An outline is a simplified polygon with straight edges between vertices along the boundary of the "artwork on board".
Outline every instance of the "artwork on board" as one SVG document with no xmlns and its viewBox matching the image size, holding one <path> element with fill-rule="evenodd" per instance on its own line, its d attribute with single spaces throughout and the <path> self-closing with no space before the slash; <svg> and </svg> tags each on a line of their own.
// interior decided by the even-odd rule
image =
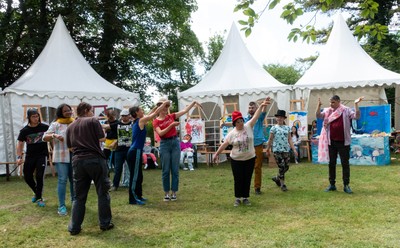
<svg viewBox="0 0 400 248">
<path fill-rule="evenodd" d="M 184 129 L 183 132 L 182 137 L 187 134 L 190 134 L 192 138 L 191 143 L 195 144 L 198 143 L 204 143 L 205 141 L 205 124 L 203 120 L 201 119 L 188 119 L 185 123 Z"/>
<path fill-rule="evenodd" d="M 308 137 L 308 129 L 307 116 L 307 112 L 305 111 L 296 111 L 294 112 L 290 112 L 289 115 L 289 122 L 288 124 L 290 127 L 295 126 L 297 127 L 299 136 L 303 136 Z"/>
<path fill-rule="evenodd" d="M 360 120 L 354 120 L 352 123 L 353 132 L 358 134 L 363 133 L 367 133 L 371 134 L 375 131 L 390 133 L 391 131 L 391 105 L 381 105 L 377 106 L 366 106 L 360 107 Z"/>
<path fill-rule="evenodd" d="M 228 133 L 234 128 L 232 124 L 232 117 L 228 115 L 227 115 L 223 117 L 222 118 L 220 122 L 220 127 L 221 127 L 220 131 L 221 143 L 224 141 Z"/>
</svg>

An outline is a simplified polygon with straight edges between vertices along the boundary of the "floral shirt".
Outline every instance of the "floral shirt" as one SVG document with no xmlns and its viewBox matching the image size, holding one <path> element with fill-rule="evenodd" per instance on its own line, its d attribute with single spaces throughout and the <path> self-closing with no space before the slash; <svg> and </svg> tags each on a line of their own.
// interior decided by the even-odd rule
<svg viewBox="0 0 400 248">
<path fill-rule="evenodd" d="M 269 132 L 274 134 L 274 138 L 272 146 L 272 151 L 275 152 L 289 152 L 290 150 L 290 146 L 288 140 L 288 136 L 290 135 L 291 129 L 289 126 L 283 125 L 274 125 Z"/>
</svg>

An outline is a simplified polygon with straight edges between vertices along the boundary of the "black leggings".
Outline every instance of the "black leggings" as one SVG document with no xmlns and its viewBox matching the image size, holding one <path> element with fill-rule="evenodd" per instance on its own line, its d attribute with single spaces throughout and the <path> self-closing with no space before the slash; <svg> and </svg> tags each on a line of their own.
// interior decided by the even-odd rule
<svg viewBox="0 0 400 248">
<path fill-rule="evenodd" d="M 36 199 L 41 199 L 42 197 L 43 188 L 44 182 L 44 174 L 47 162 L 47 157 L 45 156 L 35 156 L 31 157 L 27 156 L 25 159 L 23 171 L 25 181 L 32 190 L 34 192 Z M 36 183 L 33 176 L 33 175 L 36 170 Z"/>
</svg>

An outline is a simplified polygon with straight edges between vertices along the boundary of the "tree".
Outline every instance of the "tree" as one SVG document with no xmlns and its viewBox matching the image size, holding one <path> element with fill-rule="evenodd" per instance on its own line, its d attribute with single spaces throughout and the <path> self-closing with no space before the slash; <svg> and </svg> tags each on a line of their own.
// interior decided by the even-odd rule
<svg viewBox="0 0 400 248">
<path fill-rule="evenodd" d="M 306 12 L 315 12 L 314 19 L 315 22 L 316 14 L 320 12 L 328 14 L 335 10 L 343 9 L 350 12 L 352 16 L 349 21 L 359 39 L 363 37 L 371 37 L 381 41 L 388 33 L 388 26 L 391 21 L 394 21 L 394 14 L 400 11 L 398 0 L 309 0 L 301 1 L 295 0 L 289 2 L 283 6 L 283 11 L 280 17 L 286 20 L 289 24 L 293 24 L 295 20 Z M 260 16 L 268 9 L 274 9 L 282 0 L 272 0 L 268 2 L 263 10 L 257 13 L 251 8 L 256 0 L 241 0 L 236 6 L 234 11 L 242 10 L 244 15 L 247 16 L 247 20 L 242 20 L 238 22 L 244 26 L 246 36 L 251 35 L 251 30 Z M 308 42 L 317 40 L 320 36 L 325 37 L 323 31 L 322 33 L 314 28 L 313 24 L 306 24 L 304 26 L 293 28 L 288 37 L 289 40 L 297 41 L 300 37 Z M 309 23 L 314 23 L 311 19 Z"/>
<path fill-rule="evenodd" d="M 302 74 L 300 70 L 295 68 L 295 66 L 291 65 L 288 66 L 279 64 L 271 64 L 267 65 L 263 65 L 263 68 L 272 76 L 280 82 L 284 84 L 291 85 L 295 84 L 300 78 Z"/>
<path fill-rule="evenodd" d="M 110 82 L 122 88 L 140 93 L 142 102 L 149 102 L 149 98 L 147 93 L 150 86 L 156 86 L 162 94 L 170 93 L 172 87 L 183 87 L 197 83 L 198 79 L 194 69 L 195 62 L 203 56 L 202 46 L 191 28 L 189 20 L 192 12 L 196 10 L 197 6 L 195 0 L 168 0 L 162 1 L 138 0 L 90 0 L 82 1 L 62 0 L 48 1 L 44 0 L 32 1 L 20 0 L 17 6 L 13 0 L 0 0 L 0 36 L 5 37 L 0 43 L 0 87 L 6 87 L 16 80 L 35 60 L 45 45 L 57 16 L 61 14 L 72 37 L 86 59 L 100 75 Z"/>
<path fill-rule="evenodd" d="M 205 57 L 202 62 L 205 67 L 206 71 L 210 70 L 219 57 L 224 46 L 225 41 L 224 36 L 226 33 L 226 29 L 223 34 L 220 34 L 216 33 L 212 36 L 209 39 L 209 40 L 206 45 L 207 45 L 207 53 Z"/>
</svg>

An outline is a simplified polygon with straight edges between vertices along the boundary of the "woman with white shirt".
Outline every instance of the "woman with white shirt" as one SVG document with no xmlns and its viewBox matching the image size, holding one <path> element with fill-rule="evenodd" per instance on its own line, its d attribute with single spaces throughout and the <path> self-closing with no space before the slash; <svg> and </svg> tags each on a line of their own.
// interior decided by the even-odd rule
<svg viewBox="0 0 400 248">
<path fill-rule="evenodd" d="M 245 124 L 242 114 L 238 111 L 232 112 L 232 122 L 234 129 L 229 132 L 225 139 L 225 140 L 214 155 L 213 160 L 214 162 L 218 162 L 220 153 L 225 150 L 228 145 L 232 145 L 232 149 L 230 154 L 231 160 L 231 165 L 234 178 L 234 189 L 235 197 L 234 206 L 237 207 L 242 203 L 245 205 L 250 205 L 249 196 L 252 175 L 254 169 L 256 154 L 255 156 L 254 141 L 253 128 L 257 121 L 259 116 L 264 109 L 270 102 L 269 96 L 260 106 L 254 114 L 253 118 Z"/>
</svg>

